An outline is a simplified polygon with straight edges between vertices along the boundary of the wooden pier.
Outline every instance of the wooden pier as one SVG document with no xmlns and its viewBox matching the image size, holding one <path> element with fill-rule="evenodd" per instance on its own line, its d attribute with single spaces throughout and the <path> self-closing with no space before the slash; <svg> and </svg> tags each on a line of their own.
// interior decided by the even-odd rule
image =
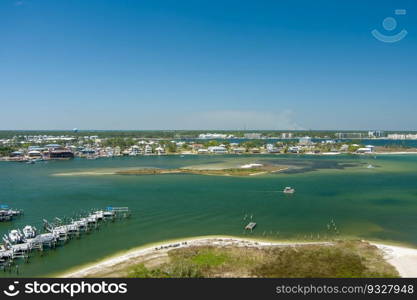
<svg viewBox="0 0 417 300">
<path fill-rule="evenodd" d="M 9 208 L 8 205 L 6 205 L 2 204 L 1 206 L 0 204 L 0 222 L 7 221 L 11 221 L 14 217 L 19 216 L 23 214 L 23 211 Z"/>
<path fill-rule="evenodd" d="M 28 261 L 30 253 L 35 250 L 42 252 L 46 249 L 50 249 L 66 243 L 74 237 L 79 238 L 82 234 L 97 228 L 101 223 L 131 216 L 130 208 L 124 207 L 109 207 L 104 210 L 96 210 L 79 217 L 78 219 L 72 219 L 64 221 L 59 218 L 55 218 L 53 222 L 49 222 L 44 219 L 43 224 L 44 233 L 38 234 L 35 227 L 27 226 L 24 228 L 23 233 L 18 229 L 12 230 L 3 236 L 3 245 L 0 245 L 0 266 L 3 270 L 10 269 L 16 259 L 22 258 Z M 26 229 L 34 230 L 30 232 L 25 232 Z"/>
<path fill-rule="evenodd" d="M 257 223 L 253 222 L 251 222 L 245 226 L 245 230 L 247 230 L 254 231 L 252 230 L 256 227 Z"/>
</svg>

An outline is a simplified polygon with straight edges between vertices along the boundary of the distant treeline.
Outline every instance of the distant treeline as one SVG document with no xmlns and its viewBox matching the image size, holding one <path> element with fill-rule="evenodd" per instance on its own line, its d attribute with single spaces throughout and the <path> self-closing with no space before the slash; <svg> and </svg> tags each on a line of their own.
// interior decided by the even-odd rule
<svg viewBox="0 0 417 300">
<path fill-rule="evenodd" d="M 368 131 L 345 131 L 305 130 L 241 130 L 237 131 L 231 130 L 85 130 L 75 131 L 69 130 L 65 131 L 61 130 L 40 130 L 36 131 L 30 130 L 9 130 L 0 131 L 0 138 L 11 138 L 15 136 L 29 136 L 40 135 L 63 136 L 98 136 L 101 138 L 146 138 L 174 139 L 183 138 L 196 138 L 199 134 L 206 133 L 219 133 L 231 135 L 238 137 L 243 137 L 245 133 L 259 133 L 266 137 L 278 137 L 283 133 L 293 133 L 294 136 L 326 137 L 335 138 L 337 132 L 354 132 L 367 134 Z M 410 132 L 401 132 L 395 131 L 398 133 L 412 133 Z M 392 133 L 387 131 L 386 133 Z"/>
</svg>

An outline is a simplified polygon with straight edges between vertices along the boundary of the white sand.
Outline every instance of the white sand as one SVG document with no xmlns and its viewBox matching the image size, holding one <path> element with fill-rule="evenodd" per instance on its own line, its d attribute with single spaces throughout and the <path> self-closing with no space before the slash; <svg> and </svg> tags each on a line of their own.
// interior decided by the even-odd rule
<svg viewBox="0 0 417 300">
<path fill-rule="evenodd" d="M 370 243 L 376 246 L 384 252 L 385 256 L 384 258 L 392 265 L 396 268 L 399 273 L 401 277 L 410 277 L 417 278 L 417 249 L 409 248 L 398 246 L 394 246 L 376 243 Z"/>
</svg>

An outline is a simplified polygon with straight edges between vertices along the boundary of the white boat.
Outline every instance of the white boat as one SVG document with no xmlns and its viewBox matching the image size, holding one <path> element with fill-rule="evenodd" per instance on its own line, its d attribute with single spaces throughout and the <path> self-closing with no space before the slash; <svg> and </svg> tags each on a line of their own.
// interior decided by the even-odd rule
<svg viewBox="0 0 417 300">
<path fill-rule="evenodd" d="M 78 230 L 86 230 L 86 229 L 88 225 L 87 220 L 86 218 L 82 218 L 79 220 L 75 221 L 74 220 L 72 224 L 76 226 L 77 226 Z"/>
<path fill-rule="evenodd" d="M 9 240 L 13 243 L 20 243 L 22 241 L 23 237 L 19 232 L 18 230 L 14 229 L 10 231 L 8 237 L 9 235 Z"/>
<path fill-rule="evenodd" d="M 110 210 L 108 211 L 104 211 L 103 214 L 104 218 L 110 218 L 115 216 L 115 212 Z"/>
<path fill-rule="evenodd" d="M 102 211 L 95 211 L 94 214 L 97 218 L 98 220 L 102 220 L 104 217 L 104 212 Z"/>
<path fill-rule="evenodd" d="M 283 191 L 283 193 L 289 194 L 293 194 L 295 191 L 295 189 L 290 187 L 285 187 Z"/>
<path fill-rule="evenodd" d="M 96 223 L 98 219 L 96 215 L 94 214 L 92 214 L 87 217 L 87 221 L 89 224 L 92 223 Z"/>
<path fill-rule="evenodd" d="M 23 234 L 25 239 L 30 239 L 35 237 L 37 233 L 36 232 L 36 228 L 32 226 L 28 225 L 26 225 L 23 229 Z"/>
<path fill-rule="evenodd" d="M 79 230 L 79 228 L 77 224 L 73 223 L 66 225 L 66 230 L 67 228 L 68 233 L 77 233 Z"/>
</svg>

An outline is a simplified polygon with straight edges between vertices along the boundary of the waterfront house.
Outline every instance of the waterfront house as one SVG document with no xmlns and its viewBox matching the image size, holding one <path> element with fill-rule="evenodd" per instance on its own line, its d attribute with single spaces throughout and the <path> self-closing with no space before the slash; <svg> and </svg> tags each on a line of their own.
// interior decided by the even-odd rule
<svg viewBox="0 0 417 300">
<path fill-rule="evenodd" d="M 197 144 L 195 143 L 191 145 L 193 150 L 197 151 L 198 150 L 204 148 L 204 145 L 202 144 Z"/>
<path fill-rule="evenodd" d="M 372 145 L 367 145 L 364 147 L 360 148 L 355 151 L 358 153 L 370 153 L 374 152 L 374 146 Z"/>
<path fill-rule="evenodd" d="M 356 151 L 356 153 L 366 154 L 367 153 L 372 153 L 372 149 L 370 148 L 365 147 L 363 148 L 358 148 Z"/>
<path fill-rule="evenodd" d="M 33 150 L 28 152 L 28 157 L 31 158 L 42 158 L 42 154 L 41 152 L 36 150 Z"/>
<path fill-rule="evenodd" d="M 372 145 L 367 145 L 364 147 L 370 149 L 370 152 L 374 152 L 374 148 L 376 148 Z"/>
<path fill-rule="evenodd" d="M 201 148 L 197 150 L 197 153 L 200 154 L 206 154 L 210 151 L 207 150 L 209 149 Z"/>
<path fill-rule="evenodd" d="M 162 155 L 165 154 L 165 149 L 163 147 L 159 146 L 156 148 L 155 149 L 155 150 L 158 155 Z"/>
<path fill-rule="evenodd" d="M 299 153 L 301 151 L 301 147 L 297 146 L 292 146 L 288 148 L 288 152 L 293 153 Z"/>
<path fill-rule="evenodd" d="M 24 155 L 23 151 L 14 151 L 10 153 L 10 157 L 17 158 L 23 157 Z"/>
<path fill-rule="evenodd" d="M 232 153 L 237 154 L 241 154 L 246 152 L 246 148 L 242 147 L 235 147 L 231 149 Z"/>
<path fill-rule="evenodd" d="M 46 158 L 51 159 L 70 159 L 74 158 L 74 153 L 68 149 L 64 148 L 60 148 L 60 149 L 51 150 L 46 153 Z"/>
<path fill-rule="evenodd" d="M 146 145 L 144 149 L 144 154 L 147 155 L 151 154 L 153 153 L 152 148 L 150 145 Z"/>
<path fill-rule="evenodd" d="M 208 148 L 208 150 L 210 153 L 217 154 L 227 154 L 227 149 L 225 147 L 219 146 L 212 146 Z"/>
<path fill-rule="evenodd" d="M 262 151 L 258 148 L 254 147 L 255 148 L 251 148 L 250 151 L 252 153 L 257 154 L 261 152 Z"/>
<path fill-rule="evenodd" d="M 276 147 L 272 144 L 267 144 L 266 147 L 267 152 L 270 153 L 279 153 L 280 151 L 280 149 Z"/>
</svg>

